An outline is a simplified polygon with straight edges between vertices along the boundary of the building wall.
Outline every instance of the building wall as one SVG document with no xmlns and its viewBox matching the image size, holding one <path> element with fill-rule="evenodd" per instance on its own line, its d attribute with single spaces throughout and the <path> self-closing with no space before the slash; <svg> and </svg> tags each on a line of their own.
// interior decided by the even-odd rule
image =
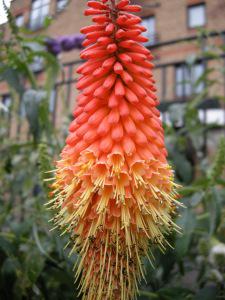
<svg viewBox="0 0 225 300">
<path fill-rule="evenodd" d="M 140 16 L 144 18 L 151 16 L 155 16 L 156 22 L 156 31 L 157 37 L 156 44 L 149 47 L 154 55 L 156 68 L 154 71 L 155 78 L 157 82 L 158 96 L 161 101 L 172 101 L 176 100 L 175 85 L 175 78 L 176 72 L 175 65 L 185 61 L 187 57 L 200 55 L 201 49 L 194 38 L 199 33 L 197 28 L 192 29 L 188 27 L 188 15 L 187 10 L 188 6 L 201 3 L 205 3 L 206 7 L 206 23 L 204 27 L 208 31 L 225 32 L 225 0 L 136 0 L 132 2 L 142 5 L 143 9 Z M 90 24 L 91 18 L 82 16 L 86 5 L 87 0 L 70 0 L 67 7 L 59 13 L 56 8 L 57 0 L 51 0 L 49 15 L 53 16 L 53 21 L 47 29 L 35 31 L 34 34 L 45 34 L 53 38 L 79 33 L 80 28 Z M 16 0 L 12 2 L 11 11 L 16 16 L 23 13 L 25 20 L 25 24 L 29 23 L 31 4 L 31 0 Z M 61 53 L 59 57 L 62 63 L 69 63 L 79 59 L 79 51 L 75 50 L 65 53 Z M 74 100 L 76 93 L 74 85 L 72 85 L 72 89 L 69 91 L 70 95 L 67 105 L 70 110 L 74 105 Z M 217 36 L 209 39 L 205 42 L 205 47 L 207 44 L 216 45 L 220 45 L 224 42 L 222 38 Z M 55 113 L 58 124 L 61 124 L 60 115 L 60 111 L 63 109 L 62 102 L 58 101 L 57 106 L 57 110 Z M 57 93 L 59 97 L 68 94 L 68 87 L 65 85 L 58 88 Z M 223 84 L 218 87 L 214 87 L 211 91 L 211 95 L 215 92 L 225 93 Z M 0 84 L 0 94 L 6 94 L 8 90 L 6 85 Z M 217 63 L 211 61 L 208 66 L 217 68 Z M 217 71 L 211 74 L 212 79 L 219 76 Z M 72 71 L 72 77 L 75 78 L 75 68 Z M 181 40 L 193 38 L 191 41 L 181 41 Z"/>
<path fill-rule="evenodd" d="M 225 10 L 225 0 L 169 0 L 135 0 L 134 2 L 139 4 L 144 8 L 140 15 L 143 17 L 154 15 L 156 19 L 156 32 L 158 36 L 158 42 L 161 43 L 190 37 L 197 34 L 197 29 L 192 29 L 188 28 L 188 21 L 187 6 L 195 4 L 202 3 L 206 3 L 206 11 L 207 19 L 205 28 L 208 30 L 225 31 L 225 20 L 224 16 Z M 54 37 L 79 33 L 81 27 L 90 24 L 90 19 L 92 18 L 82 16 L 87 1 L 83 0 L 70 0 L 68 6 L 62 11 L 58 13 L 56 10 L 57 0 L 50 0 L 50 15 L 53 16 L 54 20 L 50 26 L 44 30 L 45 34 Z M 189 53 L 196 53 L 196 47 L 185 43 L 175 45 L 158 47 L 152 50 L 158 58 L 157 63 L 168 62 L 185 59 Z M 31 0 L 16 0 L 12 2 L 11 12 L 15 15 L 23 13 L 25 18 L 25 23 L 29 23 L 29 17 L 31 6 Z M 61 58 L 63 62 L 69 62 L 74 59 L 78 58 L 77 50 L 70 53 L 64 53 Z M 35 34 L 43 33 L 43 30 L 35 31 Z"/>
</svg>

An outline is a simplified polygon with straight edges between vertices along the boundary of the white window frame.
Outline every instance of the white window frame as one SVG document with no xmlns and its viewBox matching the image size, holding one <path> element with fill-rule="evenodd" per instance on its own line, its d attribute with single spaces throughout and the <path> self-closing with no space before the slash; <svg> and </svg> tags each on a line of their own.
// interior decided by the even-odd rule
<svg viewBox="0 0 225 300">
<path fill-rule="evenodd" d="M 22 27 L 24 24 L 24 15 L 22 14 L 18 14 L 20 15 L 15 16 L 15 22 L 17 26 L 18 27 Z"/>
<path fill-rule="evenodd" d="M 206 4 L 204 3 L 198 3 L 200 4 L 191 5 L 193 6 L 188 6 L 188 13 L 187 11 L 188 19 L 188 27 L 192 29 L 192 28 L 196 28 L 205 26 L 206 24 Z"/>
<path fill-rule="evenodd" d="M 182 64 L 175 66 L 175 94 L 177 98 L 188 97 L 194 94 L 200 94 L 204 89 L 204 83 L 200 82 L 196 87 L 195 84 L 200 77 L 202 76 L 205 71 L 205 67 L 203 63 L 204 62 L 197 62 L 191 66 L 184 64 Z"/>
<path fill-rule="evenodd" d="M 11 94 L 6 94 L 2 96 L 2 100 L 1 101 L 5 108 L 9 111 L 11 107 L 12 103 L 12 99 L 10 95 Z"/>
<path fill-rule="evenodd" d="M 45 18 L 49 15 L 49 10 L 51 1 L 49 0 L 32 0 L 31 6 L 30 19 L 30 27 L 32 30 L 36 30 L 42 27 L 44 23 Z"/>
<path fill-rule="evenodd" d="M 225 124 L 225 110 L 222 108 L 211 108 L 206 110 L 206 123 L 211 125 L 212 124 L 218 125 L 220 126 L 224 126 Z"/>
<path fill-rule="evenodd" d="M 56 6 L 57 4 L 57 10 L 58 12 L 63 11 L 66 7 L 68 3 L 68 0 L 57 0 L 56 3 L 57 1 Z"/>
<path fill-rule="evenodd" d="M 147 46 L 156 44 L 157 40 L 156 29 L 156 19 L 155 15 L 150 15 L 150 16 L 142 18 L 142 26 L 146 27 L 147 31 L 142 33 L 142 34 L 150 40 L 144 45 L 148 45 Z M 152 25 L 149 24 L 153 23 L 152 24 Z"/>
<path fill-rule="evenodd" d="M 35 73 L 37 73 L 43 70 L 44 61 L 43 57 L 39 56 L 35 56 L 33 59 L 33 61 L 29 66 L 31 70 Z M 33 43 L 31 42 L 32 43 L 27 43 L 27 46 L 33 50 L 34 52 L 37 51 L 44 51 L 45 48 L 39 44 L 34 42 Z"/>
<path fill-rule="evenodd" d="M 12 100 L 12 99 L 10 94 L 0 95 L 0 118 L 3 118 L 8 121 L 6 122 L 10 121 L 11 116 Z M 8 132 L 9 134 L 10 128 L 10 124 L 9 122 Z"/>
</svg>

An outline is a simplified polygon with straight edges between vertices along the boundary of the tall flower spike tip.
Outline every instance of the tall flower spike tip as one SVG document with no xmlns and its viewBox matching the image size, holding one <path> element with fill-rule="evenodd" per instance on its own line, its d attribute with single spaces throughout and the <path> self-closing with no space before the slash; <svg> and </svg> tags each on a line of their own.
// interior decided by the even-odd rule
<svg viewBox="0 0 225 300">
<path fill-rule="evenodd" d="M 162 252 L 169 243 L 165 238 L 172 230 L 180 231 L 172 219 L 179 204 L 176 185 L 173 181 L 173 173 L 166 160 L 167 153 L 164 143 L 164 135 L 159 112 L 156 107 L 158 103 L 152 72 L 152 53 L 139 43 L 148 41 L 142 34 L 146 29 L 140 25 L 141 19 L 131 13 L 141 11 L 139 6 L 130 4 L 128 0 L 114 1 L 88 1 L 88 9 L 84 11 L 86 16 L 93 16 L 94 25 L 85 27 L 80 31 L 87 36 L 83 43 L 86 48 L 81 53 L 81 58 L 87 61 L 76 70 L 81 75 L 76 86 L 80 91 L 74 113 L 75 118 L 69 127 L 70 133 L 57 165 L 55 180 L 52 186 L 53 199 L 48 203 L 58 211 L 54 219 L 55 226 L 71 234 L 71 254 L 75 252 L 80 253 L 80 259 L 75 269 L 77 278 L 81 279 L 80 288 L 84 300 L 127 300 L 135 298 L 139 283 L 144 274 L 141 260 L 144 255 L 152 260 L 151 247 L 156 244 Z"/>
</svg>

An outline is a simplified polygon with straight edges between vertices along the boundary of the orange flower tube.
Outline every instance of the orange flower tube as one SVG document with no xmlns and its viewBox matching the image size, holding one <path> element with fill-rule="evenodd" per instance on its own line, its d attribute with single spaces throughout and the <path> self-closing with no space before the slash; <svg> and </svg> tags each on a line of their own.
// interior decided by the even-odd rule
<svg viewBox="0 0 225 300">
<path fill-rule="evenodd" d="M 87 61 L 76 70 L 81 74 L 76 87 L 80 90 L 74 114 L 75 118 L 69 127 L 70 133 L 57 165 L 55 181 L 52 186 L 54 198 L 48 203 L 58 211 L 54 219 L 55 226 L 71 234 L 72 252 L 80 253 L 80 259 L 76 268 L 76 276 L 81 278 L 80 289 L 84 300 L 127 300 L 135 298 L 139 283 L 144 274 L 141 260 L 144 255 L 151 259 L 151 245 L 157 245 L 163 252 L 168 242 L 165 237 L 173 230 L 180 231 L 172 219 L 179 204 L 172 171 L 166 160 L 167 153 L 164 142 L 164 133 L 160 119 L 160 114 L 156 107 L 158 103 L 152 72 L 153 66 L 151 52 L 140 43 L 148 41 L 141 33 L 147 30 L 140 25 L 141 19 L 131 13 L 141 11 L 139 6 L 130 4 L 128 0 L 114 1 L 88 1 L 89 8 L 85 11 L 85 16 L 93 16 L 94 25 L 85 27 L 80 31 L 87 36 L 83 44 L 86 48 L 81 53 L 81 58 Z"/>
</svg>

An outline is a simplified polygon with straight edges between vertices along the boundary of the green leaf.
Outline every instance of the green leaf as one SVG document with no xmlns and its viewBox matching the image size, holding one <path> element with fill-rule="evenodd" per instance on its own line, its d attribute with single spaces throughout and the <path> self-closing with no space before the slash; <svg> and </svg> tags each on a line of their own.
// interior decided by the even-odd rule
<svg viewBox="0 0 225 300">
<path fill-rule="evenodd" d="M 199 291 L 196 296 L 195 296 L 193 300 L 216 300 L 218 295 L 218 292 L 216 287 L 212 285 L 213 286 L 207 286 Z"/>
<path fill-rule="evenodd" d="M 180 300 L 191 299 L 187 297 L 194 294 L 193 293 L 191 290 L 185 288 L 179 287 L 172 287 L 170 288 L 163 288 L 161 289 L 156 292 L 140 291 L 141 298 L 140 296 L 139 299 L 142 300 L 149 299 L 168 300 Z"/>
<path fill-rule="evenodd" d="M 214 234 L 216 231 L 220 223 L 221 217 L 221 208 L 222 210 L 221 203 L 222 202 L 221 200 L 219 191 L 214 187 L 212 188 L 211 188 L 209 196 L 207 199 L 207 206 L 209 213 L 209 232 L 210 236 Z"/>
<path fill-rule="evenodd" d="M 158 295 L 155 293 L 147 291 L 139 291 L 140 295 L 141 296 L 137 298 L 140 300 L 142 300 L 153 299 L 151 300 L 155 299 L 159 299 Z"/>
<path fill-rule="evenodd" d="M 199 191 L 199 186 L 189 185 L 187 186 L 181 187 L 179 190 L 180 194 L 184 197 L 190 196 L 195 192 Z"/>
<path fill-rule="evenodd" d="M 5 233 L 5 235 L 6 237 L 0 236 L 0 251 L 3 251 L 6 256 L 9 256 L 13 254 L 15 249 L 14 245 L 9 241 L 10 240 L 6 238 L 7 236 L 7 233 Z M 3 232 L 2 234 L 4 234 Z"/>
<path fill-rule="evenodd" d="M 179 260 L 182 260 L 187 253 L 188 250 L 191 242 L 192 236 L 193 233 L 195 228 L 196 222 L 196 218 L 194 214 L 191 210 L 190 208 L 186 208 L 181 212 L 181 216 L 177 221 L 178 226 L 180 226 L 182 230 L 183 235 L 181 237 L 177 237 L 177 239 L 175 243 L 175 249 L 177 256 Z"/>
<path fill-rule="evenodd" d="M 49 142 L 51 142 L 52 137 L 51 132 L 52 134 L 52 125 L 50 122 L 49 115 L 50 117 L 49 110 L 49 106 L 48 99 L 46 98 L 44 98 L 42 102 L 40 104 L 38 110 L 38 115 L 40 127 L 42 130 L 42 131 L 46 133 L 47 137 Z"/>
<path fill-rule="evenodd" d="M 8 277 L 8 276 L 12 277 L 16 276 L 16 272 L 17 268 L 19 265 L 18 260 L 14 258 L 8 257 L 4 262 L 2 265 L 1 269 L 1 273 Z"/>
<path fill-rule="evenodd" d="M 0 72 L 0 81 L 4 80 L 5 81 L 7 82 L 9 86 L 15 90 L 19 95 L 22 95 L 24 91 L 24 88 L 22 84 L 21 85 L 20 73 L 16 70 L 8 66 L 7 67 L 6 66 L 2 72 Z"/>
<path fill-rule="evenodd" d="M 50 192 L 49 185 L 51 181 L 49 181 L 53 176 L 53 174 L 54 173 L 50 172 L 53 168 L 51 164 L 51 160 L 50 156 L 48 152 L 48 148 L 46 144 L 41 143 L 41 144 L 38 145 L 39 161 L 39 173 L 41 180 L 42 185 L 47 195 Z"/>
<path fill-rule="evenodd" d="M 201 203 L 201 202 L 203 198 L 205 193 L 203 191 L 199 191 L 199 192 L 194 193 L 190 198 L 189 202 L 191 206 L 195 207 L 196 206 L 200 203 Z"/>
<path fill-rule="evenodd" d="M 25 92 L 23 96 L 23 100 L 22 100 L 25 107 L 26 115 L 30 126 L 30 130 L 35 140 L 38 140 L 40 136 L 40 130 L 39 115 L 39 111 L 40 107 L 46 96 L 45 92 L 41 90 L 38 91 L 31 89 Z"/>
<path fill-rule="evenodd" d="M 53 17 L 49 17 L 49 16 L 45 18 L 44 21 L 44 25 L 43 23 L 44 27 L 44 28 L 48 28 L 51 24 L 53 19 L 51 18 Z"/>
<path fill-rule="evenodd" d="M 192 171 L 192 167 L 190 163 L 186 158 L 184 155 L 177 151 L 174 151 L 173 156 L 173 161 L 176 167 L 176 171 L 179 177 L 184 182 L 189 184 L 192 179 L 193 174 Z"/>
<path fill-rule="evenodd" d="M 33 284 L 34 284 L 44 268 L 45 258 L 38 253 L 38 251 L 34 250 L 34 251 L 26 253 L 26 273 L 32 285 Z"/>
<path fill-rule="evenodd" d="M 218 147 L 212 167 L 208 170 L 208 178 L 211 182 L 211 184 L 215 183 L 215 182 L 222 174 L 225 168 L 225 138 L 223 137 L 221 137 Z"/>
<path fill-rule="evenodd" d="M 157 293 L 159 297 L 160 300 L 180 300 L 189 299 L 186 297 L 193 294 L 193 292 L 188 289 L 180 287 L 172 287 L 170 288 L 164 288 L 158 291 Z"/>
<path fill-rule="evenodd" d="M 34 239 L 36 243 L 37 247 L 42 255 L 43 255 L 55 264 L 57 265 L 57 261 L 50 256 L 45 250 L 41 243 L 41 241 L 39 237 L 38 230 L 36 224 L 34 224 L 33 227 L 33 231 Z"/>
</svg>

